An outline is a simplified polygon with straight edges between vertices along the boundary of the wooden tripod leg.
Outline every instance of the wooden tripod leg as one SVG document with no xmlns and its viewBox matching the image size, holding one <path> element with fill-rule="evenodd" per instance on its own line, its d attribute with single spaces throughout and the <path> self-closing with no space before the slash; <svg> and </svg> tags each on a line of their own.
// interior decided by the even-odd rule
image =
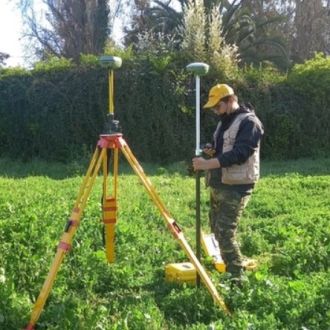
<svg viewBox="0 0 330 330">
<path fill-rule="evenodd" d="M 197 258 L 192 249 L 186 240 L 180 228 L 175 221 L 170 215 L 155 190 L 150 180 L 148 179 L 140 165 L 127 144 L 123 138 L 120 139 L 121 150 L 133 169 L 140 179 L 150 196 L 153 201 L 160 211 L 166 222 L 168 227 L 172 233 L 174 237 L 178 240 L 181 247 L 182 247 L 189 259 L 194 265 L 200 277 L 210 293 L 214 300 L 223 310 L 226 314 L 230 314 L 230 312 L 221 296 L 218 293 L 216 288 L 209 277 Z"/>
<path fill-rule="evenodd" d="M 79 225 L 81 216 L 92 188 L 101 165 L 102 160 L 106 152 L 106 149 L 102 149 L 96 148 L 85 177 L 82 183 L 73 209 L 71 215 L 61 239 L 54 259 L 47 277 L 32 311 L 30 322 L 25 329 L 30 330 L 34 329 L 35 325 L 39 318 L 46 301 L 49 295 L 58 271 L 66 253 L 70 250 L 73 237 L 76 232 Z"/>
</svg>

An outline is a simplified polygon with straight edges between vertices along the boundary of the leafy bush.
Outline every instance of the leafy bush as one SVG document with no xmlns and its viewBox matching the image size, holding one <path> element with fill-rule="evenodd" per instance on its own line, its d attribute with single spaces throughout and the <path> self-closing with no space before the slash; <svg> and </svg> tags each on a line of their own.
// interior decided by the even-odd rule
<svg viewBox="0 0 330 330">
<path fill-rule="evenodd" d="M 39 63 L 30 71 L 19 69 L 0 69 L 0 154 L 12 157 L 27 159 L 34 157 L 64 161 L 91 154 L 99 135 L 102 131 L 106 114 L 108 110 L 108 87 L 107 70 L 100 66 L 96 57 L 84 55 L 80 67 L 63 58 Z M 129 51 L 121 69 L 115 72 L 115 113 L 121 123 L 126 138 L 139 159 L 164 163 L 191 158 L 194 152 L 195 118 L 195 79 L 185 69 L 188 60 L 182 54 L 153 48 L 134 56 Z M 303 65 L 296 65 L 288 76 L 278 73 L 273 67 L 246 68 L 240 72 L 239 78 L 228 82 L 238 93 L 240 101 L 252 103 L 265 126 L 265 135 L 262 148 L 262 156 L 266 158 L 281 159 L 309 156 L 328 155 L 330 136 L 328 128 L 330 124 L 330 114 L 327 108 L 330 103 L 330 94 L 328 93 L 330 64 L 329 58 L 317 54 L 315 59 L 308 61 Z M 209 141 L 217 121 L 207 113 L 203 111 L 201 136 L 203 142 Z M 214 84 L 221 81 L 217 72 L 212 71 L 202 79 L 201 90 L 201 101 L 206 100 L 209 88 Z"/>
<path fill-rule="evenodd" d="M 329 127 L 330 123 L 330 113 L 329 109 L 330 99 L 329 87 L 330 83 L 330 57 L 320 54 L 316 54 L 314 58 L 305 62 L 304 64 L 295 65 L 288 78 L 288 85 L 292 88 L 293 92 L 300 100 L 299 105 L 301 107 L 295 109 L 296 121 L 299 127 L 298 135 L 303 148 L 300 148 L 300 154 L 307 155 L 311 152 L 306 150 L 312 150 L 311 154 L 315 155 L 320 154 L 325 154 L 329 155 L 330 135 Z"/>
</svg>

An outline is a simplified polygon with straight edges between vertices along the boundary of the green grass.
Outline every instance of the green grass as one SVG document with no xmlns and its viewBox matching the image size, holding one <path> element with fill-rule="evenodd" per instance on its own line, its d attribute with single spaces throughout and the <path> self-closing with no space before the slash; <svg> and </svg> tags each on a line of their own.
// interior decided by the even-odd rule
<svg viewBox="0 0 330 330">
<path fill-rule="evenodd" d="M 74 239 L 73 249 L 65 258 L 38 324 L 39 329 L 212 329 L 249 329 L 330 329 L 330 277 L 329 273 L 330 227 L 330 159 L 303 159 L 289 162 L 263 162 L 262 177 L 245 212 L 240 225 L 239 236 L 243 252 L 258 259 L 260 264 L 258 271 L 248 273 L 249 282 L 240 290 L 230 290 L 225 275 L 218 274 L 206 259 L 203 262 L 221 294 L 234 311 L 232 318 L 227 317 L 214 305 L 207 290 L 184 285 L 167 283 L 164 279 L 164 268 L 167 263 L 185 261 L 186 257 L 167 229 L 158 211 L 149 199 L 138 179 L 124 163 L 119 180 L 119 218 L 116 235 L 116 263 L 109 265 L 106 261 L 103 248 L 100 203 L 102 177 L 98 178 L 84 213 L 81 225 Z M 22 163 L 1 159 L 0 167 L 0 329 L 20 329 L 28 322 L 32 308 L 46 276 L 67 219 L 70 215 L 88 161 L 65 165 L 40 162 Z M 167 168 L 143 163 L 144 168 L 170 212 L 182 228 L 190 244 L 194 247 L 195 179 L 186 175 L 186 166 L 180 163 Z M 208 229 L 208 191 L 202 188 L 202 220 L 204 229 Z"/>
</svg>

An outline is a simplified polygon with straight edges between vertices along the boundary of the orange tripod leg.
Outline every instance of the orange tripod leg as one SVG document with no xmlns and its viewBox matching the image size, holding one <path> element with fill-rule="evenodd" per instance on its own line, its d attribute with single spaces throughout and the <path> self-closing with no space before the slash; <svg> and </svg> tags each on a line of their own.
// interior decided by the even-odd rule
<svg viewBox="0 0 330 330">
<path fill-rule="evenodd" d="M 200 277 L 212 296 L 215 302 L 223 309 L 226 314 L 230 314 L 230 313 L 224 301 L 220 296 L 217 291 L 217 290 L 206 272 L 195 255 L 185 238 L 182 231 L 173 218 L 172 218 L 157 194 L 150 180 L 148 179 L 140 165 L 127 144 L 124 139 L 120 137 L 119 139 L 119 143 L 121 147 L 121 150 L 132 167 L 135 172 L 139 177 L 150 196 L 153 201 L 160 211 L 164 218 L 166 222 L 168 227 L 172 233 L 174 237 L 178 240 L 181 247 L 182 247 L 189 259 L 194 265 Z"/>
<path fill-rule="evenodd" d="M 73 209 L 71 215 L 61 239 L 54 259 L 47 277 L 32 311 L 31 318 L 26 330 L 30 330 L 34 329 L 36 323 L 39 318 L 46 301 L 48 297 L 56 277 L 58 271 L 66 253 L 70 250 L 73 237 L 76 232 L 79 225 L 81 216 L 86 204 L 89 195 L 92 188 L 101 165 L 102 160 L 106 153 L 106 149 L 102 149 L 96 148 L 85 177 L 82 183 Z"/>
</svg>

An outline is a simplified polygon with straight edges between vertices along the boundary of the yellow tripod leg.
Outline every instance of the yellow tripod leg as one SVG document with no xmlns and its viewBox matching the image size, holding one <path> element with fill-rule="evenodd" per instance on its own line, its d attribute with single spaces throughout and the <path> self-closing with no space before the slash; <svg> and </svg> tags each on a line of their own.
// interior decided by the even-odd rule
<svg viewBox="0 0 330 330">
<path fill-rule="evenodd" d="M 102 149 L 96 148 L 96 149 L 85 177 L 82 183 L 73 209 L 65 230 L 62 236 L 54 259 L 49 272 L 33 309 L 30 321 L 26 329 L 30 330 L 34 329 L 35 324 L 39 318 L 46 301 L 49 295 L 58 271 L 66 253 L 70 250 L 73 236 L 76 232 L 79 225 L 81 216 L 87 201 L 89 195 L 101 165 L 102 159 L 105 155 L 106 149 Z"/>
<path fill-rule="evenodd" d="M 115 260 L 115 230 L 117 207 L 116 199 L 111 197 L 108 197 L 103 205 L 103 215 L 105 242 L 105 246 L 106 256 L 109 263 L 113 263 Z"/>
<path fill-rule="evenodd" d="M 103 160 L 103 194 L 102 207 L 103 211 L 102 215 L 104 226 L 104 238 L 106 258 L 109 263 L 115 263 L 115 227 L 117 219 L 117 202 L 116 195 L 117 197 L 118 171 L 118 148 L 113 148 L 113 195 L 108 197 L 108 188 L 107 184 L 108 176 L 109 164 L 108 154 L 106 154 Z"/>
<path fill-rule="evenodd" d="M 114 159 L 113 176 L 113 183 L 114 191 L 113 189 L 114 198 L 117 199 L 118 183 L 118 169 L 119 155 L 118 148 L 115 148 L 113 151 Z"/>
<path fill-rule="evenodd" d="M 139 177 L 150 196 L 153 201 L 160 211 L 164 218 L 167 223 L 167 225 L 170 230 L 175 238 L 178 239 L 180 245 L 183 249 L 191 262 L 192 262 L 201 278 L 214 300 L 223 310 L 226 314 L 230 314 L 230 312 L 221 296 L 218 293 L 216 288 L 206 272 L 195 255 L 193 251 L 186 240 L 180 228 L 175 221 L 171 216 L 160 199 L 153 186 L 150 180 L 148 179 L 140 165 L 127 144 L 123 138 L 120 138 L 119 141 L 123 153 L 135 172 Z"/>
</svg>

